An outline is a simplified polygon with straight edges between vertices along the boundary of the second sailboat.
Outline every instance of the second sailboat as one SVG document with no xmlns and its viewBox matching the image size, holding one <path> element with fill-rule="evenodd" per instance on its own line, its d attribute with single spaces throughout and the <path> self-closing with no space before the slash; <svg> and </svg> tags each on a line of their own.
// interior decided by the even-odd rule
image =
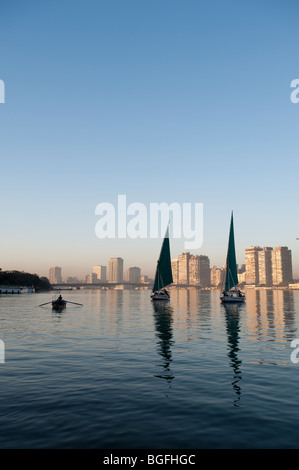
<svg viewBox="0 0 299 470">
<path fill-rule="evenodd" d="M 170 294 L 166 287 L 173 283 L 172 271 L 171 266 L 170 246 L 169 239 L 169 232 L 168 227 L 166 233 L 163 243 L 157 265 L 155 277 L 151 298 L 153 300 L 170 300 Z"/>
<path fill-rule="evenodd" d="M 238 279 L 236 257 L 235 250 L 234 231 L 233 216 L 232 212 L 231 217 L 229 239 L 227 255 L 226 264 L 226 269 L 225 286 L 222 297 L 220 298 L 223 303 L 230 302 L 240 303 L 245 301 L 245 294 L 235 287 L 239 284 Z"/>
</svg>

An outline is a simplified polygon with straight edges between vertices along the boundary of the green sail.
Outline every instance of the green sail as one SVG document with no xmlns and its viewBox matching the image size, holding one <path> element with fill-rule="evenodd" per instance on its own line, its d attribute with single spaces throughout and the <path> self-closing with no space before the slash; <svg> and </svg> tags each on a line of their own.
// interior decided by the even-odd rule
<svg viewBox="0 0 299 470">
<path fill-rule="evenodd" d="M 153 287 L 153 292 L 157 291 L 173 283 L 172 271 L 171 267 L 170 246 L 169 240 L 168 229 L 167 230 L 162 246 L 159 259 L 157 265 L 155 279 Z"/>
<path fill-rule="evenodd" d="M 235 248 L 234 233 L 233 218 L 233 214 L 232 212 L 231 219 L 228 248 L 226 266 L 225 291 L 228 291 L 238 284 L 238 279 L 236 259 Z"/>
</svg>

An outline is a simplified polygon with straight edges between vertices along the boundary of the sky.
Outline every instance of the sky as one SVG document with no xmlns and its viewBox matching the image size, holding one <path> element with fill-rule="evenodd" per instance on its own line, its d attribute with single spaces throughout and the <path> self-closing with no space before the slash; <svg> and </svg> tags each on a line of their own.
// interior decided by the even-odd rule
<svg viewBox="0 0 299 470">
<path fill-rule="evenodd" d="M 126 195 L 128 204 L 138 202 L 148 207 L 150 203 L 203 203 L 203 244 L 192 253 L 208 255 L 212 265 L 222 266 L 225 262 L 231 210 L 233 210 L 238 264 L 245 263 L 245 248 L 252 245 L 267 246 L 288 246 L 292 251 L 294 276 L 299 278 L 299 236 L 298 195 L 299 105 L 291 101 L 291 81 L 299 78 L 298 44 L 299 40 L 298 18 L 299 6 L 298 1 L 185 0 L 0 0 L 0 78 L 5 84 L 5 103 L 0 103 L 0 237 L 0 268 L 17 269 L 48 276 L 50 266 L 61 266 L 63 276 L 82 276 L 91 272 L 94 265 L 107 265 L 109 258 L 119 256 L 125 259 L 125 267 L 140 266 L 143 274 L 153 275 L 162 239 L 98 239 L 95 229 L 99 216 L 94 213 L 98 203 L 107 202 L 117 207 L 118 195 Z M 171 257 L 175 258 L 184 251 L 184 239 L 171 239 Z"/>
</svg>

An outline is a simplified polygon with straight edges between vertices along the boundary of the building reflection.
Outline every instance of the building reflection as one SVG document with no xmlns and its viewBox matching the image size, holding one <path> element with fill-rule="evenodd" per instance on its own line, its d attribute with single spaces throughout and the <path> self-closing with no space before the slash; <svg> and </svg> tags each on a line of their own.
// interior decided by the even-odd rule
<svg viewBox="0 0 299 470">
<path fill-rule="evenodd" d="M 153 303 L 154 317 L 157 341 L 158 347 L 158 351 L 162 358 L 161 373 L 155 375 L 155 377 L 161 378 L 167 380 L 169 384 L 175 378 L 171 370 L 172 354 L 171 347 L 174 341 L 173 338 L 172 321 L 173 323 L 173 310 L 169 303 L 164 301 L 154 301 Z"/>
<path fill-rule="evenodd" d="M 296 322 L 294 295 L 292 291 L 281 289 L 248 289 L 246 293 L 247 317 L 247 325 L 250 331 L 255 334 L 255 341 L 263 340 L 266 338 L 279 340 L 283 342 L 296 338 L 296 329 L 295 320 Z"/>
<path fill-rule="evenodd" d="M 175 329 L 180 336 L 187 340 L 196 340 L 203 330 L 206 333 L 211 331 L 212 311 L 213 306 L 212 303 L 212 295 L 210 290 L 202 290 L 195 288 L 185 289 L 187 288 L 171 289 L 171 304 L 175 309 L 175 314 L 176 324 Z"/>
<path fill-rule="evenodd" d="M 238 356 L 239 349 L 240 329 L 240 314 L 244 309 L 244 305 L 230 304 L 223 304 L 225 311 L 226 327 L 228 342 L 228 357 L 230 361 L 230 365 L 233 370 L 233 380 L 232 385 L 235 393 L 234 406 L 238 408 L 241 395 L 241 390 L 240 381 L 242 380 L 241 371 L 241 366 L 242 362 Z"/>
</svg>

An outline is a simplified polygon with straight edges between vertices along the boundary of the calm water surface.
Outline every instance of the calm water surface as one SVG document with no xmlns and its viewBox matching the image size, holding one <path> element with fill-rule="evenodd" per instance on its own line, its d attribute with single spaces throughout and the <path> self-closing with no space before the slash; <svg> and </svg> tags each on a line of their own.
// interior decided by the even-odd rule
<svg viewBox="0 0 299 470">
<path fill-rule="evenodd" d="M 84 290 L 65 293 L 64 297 L 71 301 L 83 303 L 83 308 L 69 304 L 63 313 L 53 312 L 50 306 L 36 307 L 41 303 L 51 300 L 53 294 L 30 294 L 0 296 L 0 338 L 5 342 L 5 363 L 0 365 L 0 448 L 237 448 L 299 448 L 299 416 L 298 407 L 299 365 L 291 362 L 291 341 L 299 336 L 299 291 L 265 290 L 247 289 L 246 305 L 226 307 L 220 304 L 218 291 L 173 290 L 169 305 L 155 305 L 150 300 L 148 291 L 120 291 Z"/>
</svg>

